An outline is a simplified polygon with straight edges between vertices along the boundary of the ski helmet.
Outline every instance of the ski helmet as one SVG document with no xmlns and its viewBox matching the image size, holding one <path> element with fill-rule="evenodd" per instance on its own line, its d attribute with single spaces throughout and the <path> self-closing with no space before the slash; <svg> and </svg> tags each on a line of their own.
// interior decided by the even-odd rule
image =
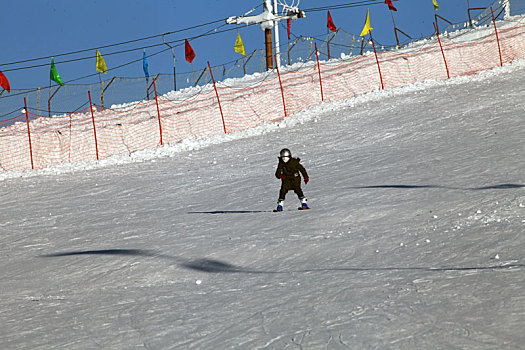
<svg viewBox="0 0 525 350">
<path fill-rule="evenodd" d="M 288 162 L 292 156 L 290 150 L 286 148 L 285 148 L 280 151 L 280 155 L 281 159 L 285 162 Z"/>
</svg>

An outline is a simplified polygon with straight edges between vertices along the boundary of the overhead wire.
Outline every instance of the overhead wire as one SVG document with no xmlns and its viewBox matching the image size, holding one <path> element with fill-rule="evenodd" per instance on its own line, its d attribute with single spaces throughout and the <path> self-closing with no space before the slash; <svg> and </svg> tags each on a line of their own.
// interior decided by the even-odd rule
<svg viewBox="0 0 525 350">
<path fill-rule="evenodd" d="M 37 61 L 46 60 L 53 58 L 68 56 L 108 48 L 149 40 L 186 31 L 203 27 L 221 22 L 225 22 L 226 18 L 220 19 L 164 33 L 117 43 L 111 44 L 74 51 L 53 55 L 5 63 L 0 63 L 0 66 L 8 66 Z M 368 5 L 379 4 L 381 0 L 366 0 L 335 5 L 306 9 L 304 11 L 315 12 L 331 9 L 335 10 L 339 9 L 362 6 Z M 163 46 L 165 43 L 159 43 L 109 53 L 105 53 L 104 56 L 108 56 L 146 49 L 156 47 Z M 1 70 L 5 72 L 37 68 L 49 65 L 49 63 L 38 64 Z M 95 56 L 90 55 L 89 56 L 65 60 L 54 62 L 57 64 L 67 63 L 91 59 Z M 211 34 L 209 30 L 206 34 L 186 38 L 189 40 L 194 40 L 209 35 L 217 34 L 230 30 L 221 31 Z M 185 39 L 180 39 L 167 42 L 170 43 L 175 43 L 183 41 Z M 216 29 L 215 27 L 212 31 Z"/>
<path fill-rule="evenodd" d="M 220 19 L 214 21 L 185 28 L 178 30 L 173 31 L 154 35 L 142 38 L 130 40 L 122 42 L 111 44 L 85 49 L 69 52 L 48 56 L 12 62 L 4 63 L 0 63 L 0 66 L 5 66 L 47 59 L 77 54 L 90 51 L 114 47 L 156 38 L 167 35 L 171 35 L 185 31 L 202 27 L 220 22 L 226 19 Z M 138 48 L 133 50 L 143 49 L 142 48 Z M 159 44 L 157 45 L 151 45 L 154 46 L 163 45 Z M 148 49 L 148 46 L 144 47 Z M 70 62 L 68 61 L 62 61 L 65 62 Z"/>
<path fill-rule="evenodd" d="M 111 48 L 158 38 L 162 36 L 171 35 L 194 29 L 200 28 L 223 22 L 221 26 L 213 28 L 202 34 L 185 38 L 189 40 L 195 40 L 204 37 L 231 31 L 238 30 L 238 26 L 222 30 L 218 30 L 226 25 L 224 18 L 164 33 L 107 45 L 86 49 L 63 53 L 51 56 L 47 56 L 5 63 L 0 64 L 0 66 L 6 66 L 39 61 L 56 57 L 63 57 L 87 52 L 99 49 Z M 383 4 L 383 0 L 363 0 L 330 5 L 318 7 L 307 8 L 302 11 L 309 12 L 317 12 L 329 10 L 336 10 L 373 5 Z M 154 44 L 131 48 L 114 52 L 104 53 L 104 56 L 108 56 L 122 54 L 135 51 L 149 49 L 164 46 L 165 42 Z M 50 65 L 48 63 L 37 64 L 7 69 L 3 69 L 4 72 L 22 70 L 42 67 Z M 55 62 L 55 64 L 60 64 L 92 59 L 95 55 L 90 55 L 85 57 L 73 58 Z M 142 61 L 142 57 L 111 68 L 112 72 L 128 65 Z M 70 83 L 98 75 L 98 73 L 94 73 L 64 82 Z M 185 39 L 177 39 L 166 42 L 177 47 L 181 46 Z M 43 88 L 35 88 L 33 89 L 27 89 L 18 94 L 10 94 L 9 97 L 36 91 Z M 166 48 L 148 55 L 150 57 L 156 56 L 169 50 L 171 48 Z M 294 33 L 294 38 L 298 38 Z M 250 26 L 256 24 L 247 24 Z M 237 61 L 238 60 L 234 60 L 229 63 Z M 7 96 L 0 96 L 2 98 Z"/>
<path fill-rule="evenodd" d="M 203 34 L 193 36 L 183 39 L 172 40 L 167 43 L 172 44 L 178 43 L 174 47 L 180 46 L 186 40 L 195 40 L 206 36 L 218 34 L 234 30 L 237 28 L 231 28 L 224 30 L 218 31 L 214 28 Z M 104 56 L 109 56 L 121 54 L 151 48 L 157 47 L 166 45 L 163 43 L 155 44 L 113 52 L 105 53 Z M 8 69 L 2 70 L 5 72 L 22 70 L 42 67 L 50 65 L 48 62 L 39 64 Z M 60 61 L 55 61 L 55 64 L 59 64 L 68 63 L 85 60 L 92 59 L 96 56 L 90 55 L 88 56 Z M 82 50 L 82 52 L 91 51 L 96 49 L 90 49 L 88 50 Z M 58 57 L 56 56 L 50 56 L 46 58 Z M 217 27 L 221 29 L 224 25 Z M 69 55 L 67 54 L 62 54 L 61 56 Z M 163 52 L 169 49 L 167 49 L 162 51 Z M 39 58 L 34 60 L 40 60 Z M 117 68 L 112 68 L 113 70 Z M 117 44 L 113 45 L 116 46 Z"/>
<path fill-rule="evenodd" d="M 340 4 L 334 5 L 329 5 L 320 7 L 303 9 L 306 12 L 316 12 L 330 10 L 335 10 L 348 8 L 365 6 L 370 5 L 375 5 L 382 4 L 385 2 L 382 0 L 362 0 L 364 1 L 360 1 L 349 3 Z"/>
</svg>

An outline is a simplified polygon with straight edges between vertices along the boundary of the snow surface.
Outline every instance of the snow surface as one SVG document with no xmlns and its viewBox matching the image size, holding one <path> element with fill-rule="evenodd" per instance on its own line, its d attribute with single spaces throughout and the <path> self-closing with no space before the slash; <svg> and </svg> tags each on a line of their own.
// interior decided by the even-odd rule
<svg viewBox="0 0 525 350">
<path fill-rule="evenodd" d="M 66 165 L 31 172 L 2 174 L 1 250 L 0 348 L 5 349 L 380 349 L 524 349 L 525 340 L 525 234 L 524 152 L 525 61 L 518 62 L 468 77 L 426 82 L 321 105 L 277 123 L 234 134 L 184 142 L 98 162 Z M 312 180 L 303 188 L 313 210 L 297 212 L 298 200 L 289 192 L 283 213 L 273 214 L 280 183 L 273 177 L 279 150 L 285 146 L 302 159 Z"/>
</svg>

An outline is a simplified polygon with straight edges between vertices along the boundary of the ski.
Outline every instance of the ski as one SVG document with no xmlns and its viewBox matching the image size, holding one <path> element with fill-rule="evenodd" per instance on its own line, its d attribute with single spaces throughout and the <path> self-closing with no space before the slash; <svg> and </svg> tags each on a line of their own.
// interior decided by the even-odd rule
<svg viewBox="0 0 525 350">
<path fill-rule="evenodd" d="M 296 209 L 301 210 L 308 210 L 310 209 L 309 207 L 303 208 L 305 207 L 299 207 Z M 283 212 L 285 210 L 280 210 L 274 209 L 273 212 L 275 213 L 279 212 Z"/>
</svg>

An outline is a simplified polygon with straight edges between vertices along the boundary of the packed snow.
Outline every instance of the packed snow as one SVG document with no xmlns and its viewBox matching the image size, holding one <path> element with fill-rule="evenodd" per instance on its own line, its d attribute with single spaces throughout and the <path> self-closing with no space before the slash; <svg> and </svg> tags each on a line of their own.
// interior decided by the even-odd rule
<svg viewBox="0 0 525 350">
<path fill-rule="evenodd" d="M 2 173 L 1 248 L 0 348 L 5 349 L 228 349 L 518 349 L 524 347 L 525 288 L 525 180 L 523 175 L 525 88 L 525 60 L 470 76 L 441 81 L 428 81 L 401 88 L 370 93 L 343 101 L 324 103 L 280 122 L 237 133 L 184 142 L 91 163 L 63 165 L 35 171 Z M 312 210 L 296 211 L 299 202 L 292 192 L 287 195 L 284 213 L 273 213 L 280 185 L 274 174 L 279 150 L 286 147 L 302 160 L 311 178 L 303 187 Z"/>
</svg>

